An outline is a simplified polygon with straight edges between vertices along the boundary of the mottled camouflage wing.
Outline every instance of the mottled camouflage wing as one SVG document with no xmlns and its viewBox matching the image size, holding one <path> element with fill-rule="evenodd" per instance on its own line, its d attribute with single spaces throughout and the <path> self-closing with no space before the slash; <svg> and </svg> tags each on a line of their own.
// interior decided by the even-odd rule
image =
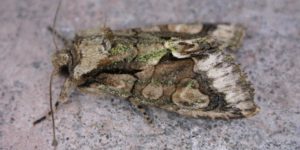
<svg viewBox="0 0 300 150">
<path fill-rule="evenodd" d="M 225 118 L 239 118 L 252 116 L 257 113 L 259 109 L 254 102 L 254 91 L 250 83 L 246 79 L 245 73 L 241 71 L 239 67 L 231 56 L 227 55 L 217 46 L 213 40 L 204 38 L 197 38 L 199 39 L 177 40 L 171 42 L 167 42 L 166 47 L 171 50 L 172 57 L 167 57 L 170 59 L 162 59 L 157 65 L 148 68 L 137 74 L 138 80 L 133 91 L 135 96 L 131 98 L 131 101 L 138 102 L 145 105 L 150 105 L 158 107 L 184 115 L 194 117 Z M 189 44 L 188 48 L 184 47 Z"/>
<path fill-rule="evenodd" d="M 152 26 L 141 28 L 137 28 L 125 30 L 118 30 L 114 31 L 115 34 L 119 34 L 122 35 L 126 34 L 130 35 L 134 35 L 137 33 L 147 32 L 147 33 L 151 32 L 163 37 L 174 37 L 187 38 L 187 39 L 191 38 L 211 36 L 217 40 L 217 42 L 221 43 L 221 48 L 225 48 L 232 51 L 236 51 L 242 44 L 243 39 L 245 35 L 245 28 L 242 26 L 238 24 L 218 23 L 220 24 L 206 23 L 193 23 L 191 24 L 170 24 L 164 25 Z"/>
<path fill-rule="evenodd" d="M 115 41 L 122 41 L 126 40 L 137 52 L 134 57 L 107 67 L 119 70 L 129 70 L 129 72 L 122 72 L 126 78 L 120 78 L 118 84 L 113 83 L 117 81 L 104 82 L 101 80 L 80 87 L 82 91 L 88 91 L 92 93 L 99 93 L 98 88 L 102 91 L 110 87 L 108 93 L 126 98 L 136 105 L 146 105 L 158 107 L 184 115 L 194 117 L 225 118 L 223 119 L 234 118 L 248 117 L 257 113 L 259 109 L 253 101 L 254 91 L 250 84 L 246 79 L 245 73 L 241 71 L 239 67 L 231 56 L 225 54 L 223 48 L 234 49 L 239 46 L 245 31 L 240 26 L 228 25 L 224 24 L 220 25 L 205 24 L 203 25 L 168 25 L 160 26 L 144 29 L 139 28 L 119 31 L 114 31 Z M 116 87 L 120 87 L 118 92 L 114 92 Z M 140 70 L 136 72 L 129 69 Z M 116 42 L 111 45 L 118 45 Z M 112 73 L 111 76 L 117 76 Z M 121 94 L 125 92 L 127 95 Z"/>
</svg>

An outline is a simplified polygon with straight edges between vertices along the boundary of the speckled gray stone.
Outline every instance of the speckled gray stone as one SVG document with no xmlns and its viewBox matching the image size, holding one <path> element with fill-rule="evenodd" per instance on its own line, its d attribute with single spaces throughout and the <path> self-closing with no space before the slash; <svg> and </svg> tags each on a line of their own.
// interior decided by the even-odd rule
<svg viewBox="0 0 300 150">
<path fill-rule="evenodd" d="M 261 108 L 261 112 L 256 116 L 248 119 L 227 121 L 218 121 L 187 118 L 155 108 L 149 109 L 154 118 L 154 127 L 148 125 L 138 113 L 134 112 L 127 101 L 114 98 L 85 95 L 75 91 L 71 97 L 71 101 L 56 113 L 57 135 L 59 142 L 58 149 L 74 150 L 81 149 L 186 149 L 300 149 L 300 22 L 300 0 L 245 0 L 241 1 L 229 0 L 175 0 L 171 1 L 151 0 L 89 0 L 85 1 L 75 0 L 64 0 L 62 5 L 57 24 L 57 30 L 70 38 L 76 31 L 91 27 L 100 27 L 104 25 L 114 28 L 125 28 L 167 23 L 208 22 L 230 22 L 243 24 L 247 29 L 247 34 L 243 46 L 237 54 L 238 61 L 248 74 L 256 90 L 255 100 Z M 42 150 L 51 149 L 51 121 L 47 120 L 36 126 L 31 125 L 33 121 L 48 111 L 48 87 L 49 75 L 52 69 L 50 57 L 54 50 L 51 34 L 45 28 L 52 23 L 57 1 L 13 0 L 2 0 L 0 7 L 0 51 L 0 98 L 0 149 L 6 150 L 11 149 L 37 149 Z M 54 84 L 55 100 L 63 80 L 57 77 Z"/>
</svg>

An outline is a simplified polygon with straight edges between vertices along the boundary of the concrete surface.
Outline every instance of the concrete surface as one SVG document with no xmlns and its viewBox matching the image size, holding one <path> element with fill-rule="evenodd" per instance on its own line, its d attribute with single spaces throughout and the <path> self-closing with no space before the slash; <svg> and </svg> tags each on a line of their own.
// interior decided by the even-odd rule
<svg viewBox="0 0 300 150">
<path fill-rule="evenodd" d="M 57 29 L 65 35 L 70 36 L 76 31 L 86 28 L 106 25 L 115 28 L 135 27 L 146 25 L 167 23 L 204 21 L 209 22 L 229 22 L 240 23 L 246 26 L 248 30 L 244 45 L 237 55 L 239 61 L 250 77 L 256 89 L 256 96 L 255 100 L 261 108 L 261 112 L 255 117 L 243 120 L 217 121 L 186 118 L 154 108 L 150 110 L 155 119 L 155 126 L 151 127 L 144 122 L 143 118 L 130 108 L 128 102 L 114 98 L 103 98 L 81 94 L 77 91 L 71 97 L 72 102 L 56 113 L 56 119 L 59 144 L 58 149 L 65 149 L 69 150 L 80 149 L 221 149 L 300 149 L 300 22 L 300 0 L 247 0 L 241 1 L 219 0 L 215 1 L 207 0 L 175 0 L 171 1 L 151 0 L 90 0 L 84 1 L 64 0 L 59 17 Z M 51 124 L 50 119 L 34 127 L 32 122 L 48 111 L 48 80 L 52 67 L 49 59 L 54 50 L 51 34 L 46 30 L 47 25 L 51 25 L 54 13 L 57 5 L 57 1 L 14 0 L 2 0 L 0 7 L 0 68 L 1 72 L 0 77 L 0 149 L 6 150 L 11 149 L 21 150 L 28 149 L 51 149 Z M 57 96 L 62 79 L 56 79 L 54 92 Z"/>
</svg>

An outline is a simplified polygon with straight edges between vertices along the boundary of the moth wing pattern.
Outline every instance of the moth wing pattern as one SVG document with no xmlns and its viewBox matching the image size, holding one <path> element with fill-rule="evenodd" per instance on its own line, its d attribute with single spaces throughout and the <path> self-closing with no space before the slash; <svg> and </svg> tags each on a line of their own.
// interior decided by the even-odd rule
<svg viewBox="0 0 300 150">
<path fill-rule="evenodd" d="M 254 115 L 259 111 L 259 107 L 254 103 L 254 90 L 248 80 L 246 75 L 240 68 L 231 55 L 227 54 L 226 50 L 233 51 L 238 49 L 241 45 L 245 32 L 243 27 L 239 25 L 225 24 L 173 24 L 169 25 L 163 25 L 144 28 L 136 28 L 124 30 L 119 30 L 111 31 L 115 39 L 111 41 L 112 49 L 107 55 L 116 54 L 116 56 L 104 59 L 98 64 L 93 64 L 98 67 L 88 70 L 90 79 L 78 84 L 79 89 L 84 92 L 98 94 L 102 91 L 109 94 L 122 97 L 138 105 L 152 106 L 160 108 L 187 116 L 199 118 L 200 117 L 225 119 L 249 117 Z M 80 36 L 87 38 L 97 36 L 98 33 L 90 30 L 81 32 Z M 107 66 L 99 65 L 104 62 L 109 62 Z"/>
<path fill-rule="evenodd" d="M 113 33 L 118 34 L 125 34 L 134 35 L 135 32 L 147 32 L 158 33 L 159 35 L 174 36 L 185 37 L 183 36 L 192 37 L 204 37 L 208 36 L 212 37 L 222 45 L 221 48 L 226 48 L 227 50 L 234 51 L 241 47 L 245 33 L 245 27 L 239 24 L 221 23 L 202 23 L 204 24 L 198 23 L 191 23 L 187 24 L 169 24 L 154 26 L 150 26 L 146 27 L 138 28 L 123 30 L 117 30 Z"/>
<path fill-rule="evenodd" d="M 236 62 L 234 58 L 231 54 L 239 48 L 245 35 L 245 30 L 241 25 L 237 25 L 225 23 L 215 24 L 208 23 L 200 24 L 171 24 L 140 28 L 135 28 L 123 30 L 111 30 L 110 28 L 92 29 L 85 30 L 77 33 L 73 40 L 68 40 L 56 32 L 54 20 L 53 27 L 49 30 L 64 43 L 64 48 L 55 52 L 52 56 L 52 63 L 54 67 L 49 81 L 50 110 L 46 115 L 33 122 L 33 126 L 46 119 L 51 115 L 53 128 L 53 146 L 57 146 L 55 131 L 54 111 L 56 111 L 60 105 L 67 102 L 73 90 L 76 88 L 82 92 L 91 94 L 116 96 L 130 101 L 133 106 L 142 113 L 148 123 L 152 123 L 152 120 L 145 110 L 145 106 L 149 106 L 161 108 L 168 111 L 177 113 L 188 117 L 218 119 L 232 119 L 250 117 L 258 113 L 261 109 L 254 103 L 254 90 L 245 73 Z M 58 101 L 52 107 L 52 83 L 54 75 L 62 75 L 66 78 L 60 93 Z M 61 2 L 61 0 L 56 11 L 55 20 L 61 3 Z M 53 41 L 57 49 L 54 37 Z"/>
</svg>

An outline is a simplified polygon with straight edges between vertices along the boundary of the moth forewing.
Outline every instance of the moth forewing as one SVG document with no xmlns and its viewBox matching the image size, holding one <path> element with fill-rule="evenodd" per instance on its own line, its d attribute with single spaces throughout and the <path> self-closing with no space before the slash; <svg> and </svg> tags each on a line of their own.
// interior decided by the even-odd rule
<svg viewBox="0 0 300 150">
<path fill-rule="evenodd" d="M 247 117 L 255 115 L 259 111 L 259 107 L 254 102 L 254 91 L 245 74 L 232 56 L 228 55 L 225 51 L 228 49 L 235 50 L 240 46 L 244 35 L 244 30 L 240 25 L 222 24 L 174 24 L 172 25 L 163 25 L 146 28 L 139 28 L 111 31 L 108 27 L 103 30 L 90 30 L 79 32 L 73 40 L 72 45 L 68 45 L 60 51 L 54 54 L 52 58 L 55 71 L 67 70 L 67 76 L 59 97 L 57 104 L 64 103 L 68 100 L 70 93 L 76 88 L 85 93 L 100 94 L 104 93 L 122 98 L 128 100 L 150 120 L 144 109 L 145 105 L 160 108 L 187 116 L 199 118 L 226 119 L 230 119 Z"/>
</svg>

